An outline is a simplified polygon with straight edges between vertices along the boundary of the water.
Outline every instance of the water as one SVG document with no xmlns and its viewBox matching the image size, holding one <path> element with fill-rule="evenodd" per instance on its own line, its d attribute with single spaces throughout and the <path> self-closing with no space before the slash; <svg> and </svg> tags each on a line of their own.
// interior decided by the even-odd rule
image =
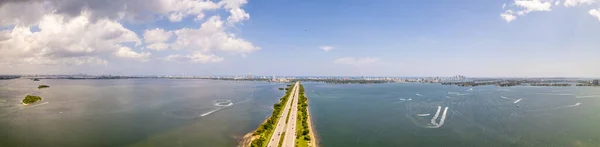
<svg viewBox="0 0 600 147">
<path fill-rule="evenodd" d="M 84 146 L 88 147 L 99 146 L 236 146 L 239 140 L 244 134 L 252 131 L 265 119 L 272 113 L 272 105 L 285 93 L 276 89 L 286 85 L 280 84 L 257 82 L 246 82 L 199 80 L 139 79 L 117 80 L 43 80 L 36 82 L 24 79 L 0 80 L 0 147 L 19 146 Z M 27 94 L 39 95 L 44 99 L 40 102 L 26 106 L 21 105 L 20 101 Z M 45 89 L 36 89 L 39 84 L 50 85 Z"/>
<path fill-rule="evenodd" d="M 580 146 L 586 146 L 595 147 L 600 146 L 600 88 L 588 87 L 531 87 L 527 86 L 511 87 L 503 87 L 487 86 L 474 88 L 435 84 L 383 84 L 361 85 L 335 85 L 319 83 L 305 83 L 307 95 L 310 101 L 310 109 L 320 144 L 325 147 L 359 147 L 370 146 L 385 147 L 408 146 L 489 147 L 502 147 L 506 146 L 521 147 L 537 146 L 541 147 Z M 446 107 L 448 112 L 444 115 Z"/>
</svg>

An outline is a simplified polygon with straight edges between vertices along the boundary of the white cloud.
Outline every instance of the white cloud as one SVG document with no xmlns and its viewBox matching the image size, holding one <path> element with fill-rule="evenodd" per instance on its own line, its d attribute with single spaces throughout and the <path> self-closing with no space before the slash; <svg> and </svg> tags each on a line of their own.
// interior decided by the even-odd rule
<svg viewBox="0 0 600 147">
<path fill-rule="evenodd" d="M 203 52 L 208 52 L 219 51 L 231 53 L 244 55 L 259 50 L 260 48 L 245 40 L 237 37 L 233 34 L 225 32 L 225 27 L 222 20 L 218 16 L 214 16 L 205 22 L 197 29 L 184 28 L 179 30 L 174 31 L 177 37 L 176 41 L 172 44 L 172 48 L 179 49 L 186 49 L 199 50 Z"/>
<path fill-rule="evenodd" d="M 334 63 L 339 64 L 343 64 L 356 66 L 369 65 L 379 63 L 381 62 L 379 58 L 368 57 L 362 58 L 345 57 L 343 58 L 339 58 L 335 60 L 334 59 Z"/>
<path fill-rule="evenodd" d="M 134 32 L 127 29 L 117 22 L 106 19 L 102 19 L 94 21 L 90 21 L 88 13 L 71 19 L 66 19 L 65 16 L 49 14 L 40 19 L 38 26 L 40 31 L 34 32 L 31 31 L 30 27 L 22 26 L 15 26 L 10 32 L 6 31 L 2 31 L 2 41 L 0 41 L 0 62 L 9 62 L 17 64 L 29 63 L 30 64 L 55 64 L 64 63 L 68 64 L 72 63 L 77 64 L 81 64 L 86 62 L 104 64 L 106 59 L 114 53 L 119 52 L 122 47 L 120 43 L 130 43 L 141 44 L 140 40 Z"/>
<path fill-rule="evenodd" d="M 165 60 L 170 61 L 188 62 L 199 63 L 216 63 L 221 62 L 225 59 L 221 57 L 219 57 L 213 54 L 207 55 L 200 52 L 196 52 L 190 55 L 170 55 L 164 58 Z"/>
<path fill-rule="evenodd" d="M 131 50 L 131 48 L 126 47 L 122 47 L 117 51 L 115 52 L 115 56 L 124 58 L 128 58 L 143 61 L 147 61 L 151 54 L 147 52 L 142 53 L 138 53 Z"/>
<path fill-rule="evenodd" d="M 516 15 L 523 16 L 528 13 L 536 11 L 552 11 L 551 7 L 553 6 L 551 0 L 514 0 L 513 4 L 509 5 L 508 6 L 505 2 L 502 6 L 503 9 L 509 9 L 507 10 L 506 10 L 502 13 L 500 15 L 502 19 L 509 23 L 516 19 Z M 513 9 L 518 9 L 516 10 L 511 10 Z"/>
<path fill-rule="evenodd" d="M 234 8 L 236 9 L 231 9 L 230 12 L 231 14 L 227 19 L 228 24 L 232 25 L 239 22 L 246 20 L 248 20 L 250 17 L 250 15 L 244 11 L 245 10 L 238 8 Z"/>
<path fill-rule="evenodd" d="M 164 43 L 155 43 L 148 45 L 146 48 L 153 50 L 159 51 L 168 49 L 170 46 L 170 44 Z"/>
<path fill-rule="evenodd" d="M 502 17 L 507 23 L 509 23 L 514 20 L 516 19 L 516 18 L 515 14 L 514 16 L 512 10 L 507 10 L 503 13 L 499 15 Z"/>
<path fill-rule="evenodd" d="M 550 2 L 546 1 L 544 2 L 540 0 L 515 0 L 514 3 L 515 5 L 524 9 L 522 12 L 527 13 L 534 11 L 551 11 L 551 7 L 552 5 Z"/>
<path fill-rule="evenodd" d="M 590 5 L 597 2 L 597 0 L 563 0 L 565 1 L 557 0 L 514 0 L 513 4 L 509 5 L 505 3 L 501 7 L 506 10 L 502 13 L 500 15 L 502 19 L 509 23 L 516 19 L 516 16 L 524 16 L 530 12 L 541 11 L 539 12 L 548 11 L 552 11 L 552 7 L 559 7 L 560 4 L 563 3 L 564 7 L 573 7 L 585 5 Z M 592 15 L 592 11 L 588 12 Z"/>
<path fill-rule="evenodd" d="M 599 20 L 600 22 L 600 9 L 591 9 L 588 13 Z"/>
<path fill-rule="evenodd" d="M 197 21 L 204 20 L 207 11 L 223 10 L 231 14 L 227 18 L 227 24 L 233 25 L 249 19 L 250 15 L 242 9 L 248 0 L 223 0 L 216 2 L 208 0 L 72 0 L 9 0 L 0 2 L 0 27 L 11 26 L 9 30 L 0 30 L 0 63 L 39 64 L 72 64 L 76 65 L 89 63 L 104 64 L 114 57 L 146 61 L 150 59 L 151 54 L 147 52 L 135 52 L 143 48 L 158 50 L 165 50 L 175 47 L 216 53 L 223 52 L 244 55 L 259 50 L 260 48 L 228 31 L 230 26 L 224 26 L 219 16 L 214 16 L 202 23 L 199 29 L 183 28 L 173 31 L 166 31 L 161 28 L 146 30 L 143 34 L 143 43 L 136 33 L 124 27 L 121 22 L 130 21 L 143 23 L 152 22 L 156 19 L 167 19 L 171 21 L 180 21 L 192 16 Z M 208 57 L 215 57 L 209 61 L 217 61 L 222 58 L 215 55 L 194 54 L 189 56 L 198 61 Z M 33 27 L 38 27 L 40 31 L 31 31 Z M 136 45 L 123 45 L 131 43 Z M 171 40 L 176 37 L 175 41 Z"/>
<path fill-rule="evenodd" d="M 152 43 L 160 43 L 168 41 L 171 37 L 172 37 L 173 33 L 169 31 L 164 31 L 163 29 L 159 28 L 154 28 L 156 29 L 146 30 L 144 33 L 144 42 L 147 43 L 151 44 Z"/>
<path fill-rule="evenodd" d="M 173 32 L 164 30 L 159 28 L 155 28 L 157 29 L 146 30 L 144 33 L 144 41 L 147 45 L 146 48 L 159 51 L 162 50 L 168 49 L 170 45 L 171 44 L 164 43 L 166 42 L 173 36 Z"/>
<path fill-rule="evenodd" d="M 565 0 L 564 5 L 564 6 L 569 7 L 573 7 L 581 5 L 589 5 L 595 2 L 595 0 Z"/>
<path fill-rule="evenodd" d="M 329 51 L 335 48 L 332 46 L 322 46 L 320 47 L 319 48 L 325 51 Z"/>
</svg>

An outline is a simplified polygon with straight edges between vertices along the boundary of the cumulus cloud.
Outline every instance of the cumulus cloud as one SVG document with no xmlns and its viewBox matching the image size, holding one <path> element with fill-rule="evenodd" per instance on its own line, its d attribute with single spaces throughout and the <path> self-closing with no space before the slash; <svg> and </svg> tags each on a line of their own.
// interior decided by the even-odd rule
<svg viewBox="0 0 600 147">
<path fill-rule="evenodd" d="M 232 25 L 239 22 L 246 20 L 248 20 L 250 17 L 250 15 L 244 11 L 245 10 L 239 8 L 235 8 L 230 10 L 231 15 L 227 18 L 228 24 Z"/>
<path fill-rule="evenodd" d="M 245 40 L 237 37 L 233 34 L 225 32 L 225 27 L 222 21 L 219 16 L 214 16 L 202 24 L 198 29 L 185 28 L 178 30 L 174 31 L 177 37 L 176 41 L 172 44 L 172 48 L 179 49 L 186 49 L 199 50 L 203 52 L 214 52 L 218 51 L 244 55 L 259 50 L 260 48 Z"/>
<path fill-rule="evenodd" d="M 246 4 L 248 0 L 222 0 L 218 2 L 207 0 L 69 0 L 5 0 L 0 2 L 0 27 L 9 26 L 9 30 L 0 30 L 0 63 L 10 64 L 14 63 L 25 64 L 72 64 L 77 65 L 90 63 L 97 64 L 107 64 L 111 58 L 119 58 L 148 61 L 152 53 L 138 51 L 144 48 L 155 50 L 164 50 L 172 48 L 192 50 L 196 53 L 189 55 L 174 55 L 172 59 L 187 57 L 193 62 L 219 62 L 224 59 L 213 54 L 214 53 L 223 52 L 243 55 L 254 52 L 260 48 L 228 31 L 228 28 L 236 24 L 249 19 L 250 15 L 243 10 L 242 6 Z M 230 13 L 225 23 L 229 24 L 225 26 L 219 16 L 212 16 L 197 29 L 191 28 L 176 28 L 172 31 L 167 31 L 159 27 L 144 31 L 140 30 L 133 31 L 121 25 L 122 22 L 131 21 L 142 24 L 151 23 L 155 20 L 164 19 L 174 22 L 191 17 L 197 21 L 204 20 L 206 12 L 220 10 Z M 138 34 L 134 32 L 143 32 L 143 34 Z M 142 40 L 138 35 L 143 36 Z"/>
<path fill-rule="evenodd" d="M 360 58 L 349 57 L 345 57 L 343 58 L 339 58 L 335 60 L 334 59 L 334 63 L 339 64 L 351 65 L 356 66 L 369 65 L 379 63 L 381 62 L 379 58 L 368 57 Z"/>
<path fill-rule="evenodd" d="M 534 12 L 543 12 L 552 11 L 552 7 L 557 7 L 561 4 L 561 0 L 514 0 L 512 4 L 508 4 L 504 3 L 501 7 L 505 10 L 500 15 L 502 19 L 509 23 L 515 20 L 519 16 L 524 16 L 529 13 Z M 564 7 L 573 7 L 592 4 L 596 2 L 596 0 L 565 0 L 563 3 Z"/>
<path fill-rule="evenodd" d="M 323 46 L 319 47 L 319 48 L 325 51 L 329 51 L 333 49 L 335 47 L 329 46 Z"/>
<path fill-rule="evenodd" d="M 551 11 L 551 6 L 552 6 L 551 2 L 547 1 L 537 0 L 515 0 L 514 3 L 515 5 L 524 9 L 525 10 L 519 11 L 523 13 L 528 13 L 534 11 Z"/>
<path fill-rule="evenodd" d="M 595 0 L 565 0 L 564 5 L 564 6 L 569 7 L 573 7 L 581 5 L 589 5 L 595 2 Z"/>
<path fill-rule="evenodd" d="M 588 13 L 592 16 L 596 18 L 600 21 L 600 9 L 591 9 Z"/>
<path fill-rule="evenodd" d="M 146 52 L 142 53 L 138 53 L 131 50 L 131 48 L 126 47 L 122 47 L 114 53 L 117 57 L 127 58 L 132 59 L 134 59 L 142 61 L 147 61 L 150 56 L 150 53 Z"/>
<path fill-rule="evenodd" d="M 217 56 L 213 54 L 208 55 L 200 52 L 196 52 L 192 54 L 190 55 L 170 55 L 164 58 L 165 60 L 170 61 L 186 62 L 199 63 L 216 63 L 221 62 L 225 59 Z"/>
<path fill-rule="evenodd" d="M 166 42 L 173 34 L 172 32 L 168 31 L 164 31 L 163 29 L 157 28 L 156 29 L 146 30 L 144 33 L 144 41 L 147 43 L 157 43 Z"/>
<path fill-rule="evenodd" d="M 155 28 L 157 29 L 146 30 L 144 33 L 143 38 L 144 36 L 144 41 L 147 45 L 147 48 L 150 49 L 156 50 L 158 51 L 168 49 L 170 45 L 165 43 L 166 42 L 173 36 L 173 32 L 164 30 L 159 28 Z"/>
<path fill-rule="evenodd" d="M 499 16 L 503 17 L 501 18 L 503 19 L 508 23 L 509 23 L 517 18 L 516 17 L 515 15 L 514 15 L 512 10 L 507 10 Z"/>
<path fill-rule="evenodd" d="M 106 19 L 98 20 L 94 22 L 90 21 L 88 15 L 83 15 L 67 20 L 64 16 L 51 14 L 43 16 L 38 25 L 40 31 L 32 32 L 30 27 L 20 26 L 16 26 L 11 30 L 2 32 L 0 44 L 0 60 L 6 62 L 40 64 L 69 63 L 69 59 L 78 64 L 83 62 L 98 63 L 105 63 L 105 60 L 99 58 L 109 56 L 120 51 L 122 47 L 121 43 L 131 43 L 140 44 L 140 40 L 134 32 L 127 29 L 117 22 Z"/>
</svg>

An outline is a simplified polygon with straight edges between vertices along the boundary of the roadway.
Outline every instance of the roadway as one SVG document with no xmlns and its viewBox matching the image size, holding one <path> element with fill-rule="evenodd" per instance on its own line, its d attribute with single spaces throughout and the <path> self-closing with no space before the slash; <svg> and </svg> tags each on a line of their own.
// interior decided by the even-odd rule
<svg viewBox="0 0 600 147">
<path fill-rule="evenodd" d="M 283 141 L 282 147 L 293 147 L 295 146 L 296 132 L 296 125 L 298 105 L 299 88 L 296 88 L 294 94 L 295 92 L 294 98 L 293 96 L 293 101 L 290 114 L 289 120 L 288 120 L 284 138 L 284 143 Z M 296 83 L 296 87 L 299 87 L 299 85 L 300 84 Z"/>
<path fill-rule="evenodd" d="M 272 134 L 268 144 L 267 147 L 278 147 L 279 144 L 278 144 L 281 138 L 281 135 L 283 135 L 286 125 L 286 119 L 292 103 L 294 97 L 297 97 L 297 94 L 299 83 L 296 83 L 293 87 L 292 91 L 289 96 L 279 120 L 278 121 L 275 129 Z"/>
</svg>

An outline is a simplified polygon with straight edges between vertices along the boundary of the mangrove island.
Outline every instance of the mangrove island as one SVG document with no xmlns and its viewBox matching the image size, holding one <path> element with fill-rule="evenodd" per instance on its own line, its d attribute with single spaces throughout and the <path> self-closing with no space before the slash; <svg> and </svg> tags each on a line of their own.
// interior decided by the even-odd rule
<svg viewBox="0 0 600 147">
<path fill-rule="evenodd" d="M 28 104 L 37 102 L 42 100 L 43 99 L 39 96 L 27 95 L 22 101 L 23 104 L 26 105 Z"/>
<path fill-rule="evenodd" d="M 49 86 L 47 85 L 40 85 L 39 84 L 38 89 L 46 88 L 49 88 Z"/>
</svg>

